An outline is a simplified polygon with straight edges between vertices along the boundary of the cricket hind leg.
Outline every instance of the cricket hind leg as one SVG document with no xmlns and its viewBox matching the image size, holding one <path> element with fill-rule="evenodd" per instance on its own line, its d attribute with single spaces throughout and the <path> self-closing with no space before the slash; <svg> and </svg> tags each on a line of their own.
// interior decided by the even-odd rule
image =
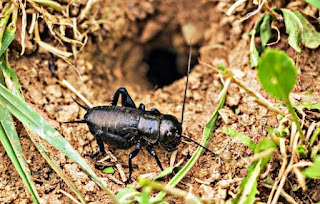
<svg viewBox="0 0 320 204">
<path fill-rule="evenodd" d="M 133 100 L 130 96 L 126 89 L 124 87 L 120 87 L 115 93 L 113 97 L 112 104 L 111 102 L 112 106 L 116 106 L 118 102 L 120 94 L 121 94 L 121 102 L 122 106 L 134 108 L 136 108 L 136 106 Z"/>
<path fill-rule="evenodd" d="M 101 137 L 98 135 L 94 138 L 96 138 L 99 150 L 100 151 L 95 152 L 97 153 L 90 154 L 86 154 L 83 156 L 88 156 L 92 159 L 99 155 L 103 155 L 107 152 L 105 152 L 104 144 Z"/>
</svg>

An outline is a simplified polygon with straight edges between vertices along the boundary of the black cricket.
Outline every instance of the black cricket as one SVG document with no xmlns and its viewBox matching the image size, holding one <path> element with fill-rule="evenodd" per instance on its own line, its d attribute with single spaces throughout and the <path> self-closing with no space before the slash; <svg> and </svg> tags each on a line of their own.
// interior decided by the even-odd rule
<svg viewBox="0 0 320 204">
<path fill-rule="evenodd" d="M 188 137 L 182 135 L 183 114 L 185 105 L 186 95 L 188 84 L 188 77 L 190 69 L 191 53 L 191 46 L 190 48 L 188 70 L 182 110 L 181 123 L 175 116 L 161 113 L 153 107 L 150 111 L 145 110 L 145 104 L 140 104 L 138 109 L 126 89 L 122 87 L 117 90 L 113 97 L 111 106 L 97 106 L 89 109 L 75 100 L 73 99 L 78 105 L 87 111 L 84 117 L 84 120 L 76 121 L 70 121 L 65 123 L 86 123 L 88 126 L 91 133 L 96 138 L 99 149 L 99 151 L 91 156 L 92 159 L 99 154 L 105 154 L 104 143 L 112 146 L 117 149 L 128 149 L 135 145 L 135 149 L 129 154 L 129 176 L 126 182 L 127 183 L 131 181 L 131 176 L 133 171 L 132 160 L 139 152 L 144 145 L 147 151 L 154 157 L 161 170 L 164 170 L 156 153 L 153 148 L 154 145 L 162 145 L 166 151 L 170 152 L 176 150 L 181 141 L 182 138 L 193 142 L 208 151 L 214 154 L 212 151 L 204 147 L 197 142 Z M 121 106 L 117 106 L 120 95 L 121 95 Z"/>
</svg>

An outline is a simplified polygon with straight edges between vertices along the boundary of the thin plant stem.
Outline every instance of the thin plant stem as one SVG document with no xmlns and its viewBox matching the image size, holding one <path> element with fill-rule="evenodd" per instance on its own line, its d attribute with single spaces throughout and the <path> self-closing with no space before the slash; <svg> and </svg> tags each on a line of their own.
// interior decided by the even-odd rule
<svg viewBox="0 0 320 204">
<path fill-rule="evenodd" d="M 268 1 L 266 1 L 262 8 L 275 18 L 279 21 L 283 21 L 283 17 L 279 14 L 276 12 L 271 8 L 270 7 L 268 3 Z"/>
<path fill-rule="evenodd" d="M 231 82 L 233 82 L 243 89 L 250 95 L 256 98 L 256 102 L 270 110 L 285 117 L 287 114 L 281 110 L 275 107 L 274 106 L 273 104 L 258 93 L 245 85 L 242 81 L 235 77 L 234 78 L 234 74 L 230 70 L 226 69 L 222 74 L 224 77 L 232 79 L 231 80 Z M 209 64 L 205 63 L 200 61 L 199 63 L 203 65 L 214 69 L 218 71 L 218 69 Z"/>
<path fill-rule="evenodd" d="M 39 4 L 43 6 L 49 7 L 59 12 L 62 12 L 63 8 L 61 4 L 60 5 L 57 1 L 47 0 L 28 0 L 28 2 L 33 2 Z"/>
<path fill-rule="evenodd" d="M 158 182 L 153 181 L 148 179 L 145 179 L 140 177 L 138 182 L 143 186 L 147 186 L 152 188 L 152 189 L 165 192 L 170 194 L 176 197 L 181 198 L 185 200 L 192 200 L 197 201 L 203 203 L 210 203 L 210 201 L 203 199 L 200 198 L 195 195 L 179 189 L 177 188 L 172 187 L 164 185 Z"/>
<path fill-rule="evenodd" d="M 291 102 L 290 104 L 289 98 L 286 102 L 285 100 L 285 103 L 292 117 L 292 119 L 296 125 L 299 133 L 300 139 L 303 145 L 305 144 L 305 137 L 302 130 L 301 126 L 299 122 L 299 120 L 296 114 L 296 113 L 293 108 Z"/>
<path fill-rule="evenodd" d="M 292 197 L 283 190 L 281 190 L 281 193 L 280 193 L 282 197 L 286 199 L 289 203 L 294 204 L 298 204 L 294 199 L 293 197 Z M 271 185 L 265 184 L 261 184 L 265 187 L 271 189 L 272 187 Z"/>
</svg>

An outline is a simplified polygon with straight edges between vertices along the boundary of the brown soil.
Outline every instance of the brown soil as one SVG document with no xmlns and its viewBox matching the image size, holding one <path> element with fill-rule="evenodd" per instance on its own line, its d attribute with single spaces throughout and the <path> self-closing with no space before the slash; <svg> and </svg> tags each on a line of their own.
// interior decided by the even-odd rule
<svg viewBox="0 0 320 204">
<path fill-rule="evenodd" d="M 180 29 L 189 23 L 197 28 L 196 42 L 193 48 L 193 57 L 200 55 L 200 61 L 212 64 L 223 64 L 238 74 L 247 85 L 259 92 L 265 97 L 273 101 L 260 87 L 256 78 L 255 70 L 250 69 L 249 54 L 249 32 L 258 16 L 255 16 L 244 22 L 236 21 L 246 13 L 239 8 L 234 15 L 226 16 L 225 13 L 231 4 L 225 2 L 184 0 L 145 1 L 120 1 L 108 17 L 110 21 L 89 37 L 89 42 L 73 63 L 80 73 L 82 80 L 71 66 L 60 59 L 54 59 L 57 69 L 55 78 L 48 68 L 50 56 L 47 51 L 41 49 L 29 55 L 20 56 L 12 49 L 10 53 L 10 63 L 18 75 L 26 101 L 66 138 L 81 155 L 97 152 L 97 144 L 85 124 L 63 125 L 62 122 L 83 118 L 85 111 L 79 108 L 72 100 L 73 93 L 59 84 L 58 80 L 67 80 L 94 105 L 109 105 L 114 92 L 121 86 L 126 87 L 136 104 L 144 103 L 147 109 L 156 108 L 161 112 L 174 115 L 180 118 L 186 77 L 157 90 L 146 79 L 147 64 L 143 60 L 146 53 L 154 47 L 163 47 L 178 54 L 180 71 L 185 73 L 188 49 Z M 252 155 L 250 149 L 230 137 L 214 131 L 212 141 L 208 147 L 218 154 L 214 157 L 205 153 L 177 187 L 204 197 L 217 197 L 221 189 L 226 189 L 226 195 L 219 195 L 223 201 L 235 194 L 240 181 L 246 174 L 247 158 Z M 189 136 L 195 140 L 200 141 L 204 126 L 209 120 L 217 105 L 216 99 L 221 87 L 221 82 L 215 70 L 201 65 L 196 65 L 190 75 L 183 130 L 184 134 Z M 255 103 L 253 99 L 235 85 L 230 86 L 226 102 L 217 125 L 218 129 L 230 126 L 249 136 L 256 142 L 267 135 L 267 126 L 275 127 L 277 123 L 276 114 Z M 72 192 L 50 167 L 36 150 L 20 123 L 16 121 L 25 155 L 43 203 L 71 203 L 70 199 L 59 192 L 60 188 L 68 193 Z M 300 92 L 309 90 L 320 91 L 319 72 L 320 59 L 319 50 L 304 49 L 301 57 L 287 46 L 285 34 L 277 47 L 287 51 L 298 63 L 301 70 L 295 92 Z M 30 203 L 31 200 L 19 176 L 2 146 L 0 146 L 0 203 Z M 50 150 L 66 173 L 71 177 L 89 203 L 106 203 L 110 202 L 105 192 L 100 189 L 83 173 L 78 166 L 52 147 Z M 140 175 L 159 171 L 155 161 L 144 149 L 133 161 L 135 166 L 133 176 L 134 180 Z M 306 192 L 293 192 L 289 184 L 284 189 L 300 203 L 310 203 L 319 201 L 319 182 L 309 181 L 310 190 Z M 197 147 L 191 143 L 183 142 L 179 147 L 175 163 L 182 159 L 184 165 Z M 128 155 L 132 150 L 116 150 L 105 144 L 106 150 L 111 152 L 123 167 L 127 176 L 128 170 L 127 165 Z M 115 193 L 124 188 L 125 184 L 118 184 L 96 169 L 97 174 L 105 179 L 109 188 Z M 171 155 L 159 146 L 156 150 L 164 168 L 169 167 Z M 266 201 L 269 190 L 260 185 L 259 189 L 262 202 Z M 270 176 L 274 179 L 279 165 L 273 164 Z M 95 160 L 86 157 L 86 161 L 94 168 Z M 119 172 L 115 171 L 114 178 L 121 180 Z M 169 199 L 178 203 L 183 202 L 169 197 Z M 209 184 L 203 184 L 199 181 L 207 180 Z M 235 114 L 235 109 L 239 110 L 240 114 Z M 133 181 L 132 186 L 139 186 Z M 109 8 L 109 2 L 104 7 Z"/>
</svg>

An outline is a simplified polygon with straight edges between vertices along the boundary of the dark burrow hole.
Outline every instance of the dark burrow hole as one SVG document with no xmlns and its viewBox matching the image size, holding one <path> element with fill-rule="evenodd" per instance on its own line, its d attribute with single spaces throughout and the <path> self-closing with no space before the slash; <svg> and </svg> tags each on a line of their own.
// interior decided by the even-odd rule
<svg viewBox="0 0 320 204">
<path fill-rule="evenodd" d="M 181 78 L 187 74 L 188 59 L 189 53 L 189 46 L 185 42 L 182 35 L 179 25 L 174 23 L 173 25 L 169 25 L 152 39 L 143 45 L 144 55 L 144 61 L 148 67 L 146 74 L 147 79 L 154 87 L 159 88 L 171 84 L 175 81 Z M 197 45 L 192 47 L 192 52 L 191 69 L 198 63 L 199 51 L 199 45 Z"/>
<path fill-rule="evenodd" d="M 187 45 L 184 54 L 186 56 L 180 56 L 183 54 L 179 54 L 173 50 L 163 47 L 155 47 L 151 48 L 149 52 L 145 56 L 145 61 L 149 67 L 147 73 L 147 78 L 151 84 L 158 88 L 168 85 L 181 78 L 187 74 L 188 57 L 189 53 L 189 48 Z M 191 69 L 196 65 L 197 61 L 198 53 L 195 57 L 194 51 L 191 62 Z"/>
<path fill-rule="evenodd" d="M 183 76 L 178 70 L 177 67 L 177 53 L 176 53 L 164 48 L 157 47 L 152 49 L 151 49 L 149 53 L 147 55 L 146 60 L 145 60 L 149 67 L 148 71 L 147 72 L 147 78 L 149 82 L 156 86 L 160 88 L 166 85 L 168 85 L 172 83 Z"/>
</svg>

